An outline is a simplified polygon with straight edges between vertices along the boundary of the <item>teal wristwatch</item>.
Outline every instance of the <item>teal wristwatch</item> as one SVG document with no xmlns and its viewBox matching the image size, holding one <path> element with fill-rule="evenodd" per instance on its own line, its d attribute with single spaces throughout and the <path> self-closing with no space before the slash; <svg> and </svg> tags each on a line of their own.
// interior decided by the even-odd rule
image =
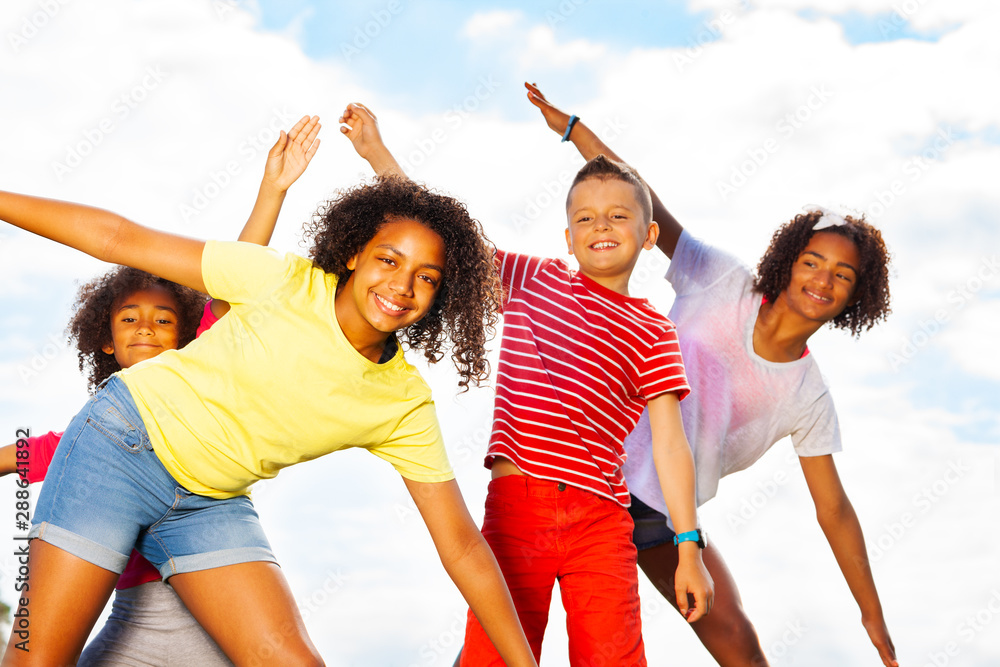
<svg viewBox="0 0 1000 667">
<path fill-rule="evenodd" d="M 674 546 L 678 545 L 683 542 L 696 542 L 697 546 L 702 549 L 706 548 L 707 544 L 707 535 L 700 528 L 693 530 L 678 534 L 673 538 Z"/>
</svg>

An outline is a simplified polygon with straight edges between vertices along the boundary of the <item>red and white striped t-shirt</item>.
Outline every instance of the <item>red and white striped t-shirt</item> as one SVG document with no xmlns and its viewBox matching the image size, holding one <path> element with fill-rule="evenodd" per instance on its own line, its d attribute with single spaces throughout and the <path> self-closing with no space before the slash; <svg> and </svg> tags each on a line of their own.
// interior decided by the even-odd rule
<svg viewBox="0 0 1000 667">
<path fill-rule="evenodd" d="M 563 482 L 613 500 L 626 507 L 631 503 L 621 468 L 624 462 L 623 438 L 635 427 L 647 400 L 667 392 L 678 392 L 682 399 L 689 391 L 674 326 L 644 299 L 628 297 L 600 285 L 558 260 L 500 252 L 495 256 L 504 290 L 504 327 L 498 371 L 493 430 L 485 464 L 489 467 L 497 455 L 508 459 L 529 476 Z"/>
</svg>

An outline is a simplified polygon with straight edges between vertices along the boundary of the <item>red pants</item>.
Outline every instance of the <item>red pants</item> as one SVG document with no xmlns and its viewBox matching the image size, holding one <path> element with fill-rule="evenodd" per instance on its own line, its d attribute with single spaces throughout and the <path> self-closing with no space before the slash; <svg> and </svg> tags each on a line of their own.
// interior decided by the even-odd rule
<svg viewBox="0 0 1000 667">
<path fill-rule="evenodd" d="M 641 631 L 637 576 L 637 553 L 632 541 L 633 523 L 626 509 L 614 502 L 564 484 L 525 476 L 509 475 L 490 482 L 482 532 L 497 558 L 535 658 L 539 661 L 554 581 L 558 578 L 567 620 L 570 664 L 574 667 L 630 667 L 646 665 Z M 462 667 L 503 666 L 503 662 L 470 610 L 461 662 Z"/>
</svg>

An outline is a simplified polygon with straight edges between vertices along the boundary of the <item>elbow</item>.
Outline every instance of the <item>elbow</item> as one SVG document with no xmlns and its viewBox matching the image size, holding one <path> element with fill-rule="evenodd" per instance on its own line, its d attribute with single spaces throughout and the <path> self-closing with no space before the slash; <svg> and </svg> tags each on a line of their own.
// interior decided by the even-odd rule
<svg viewBox="0 0 1000 667">
<path fill-rule="evenodd" d="M 816 518 L 822 529 L 826 532 L 836 527 L 841 526 L 846 522 L 853 521 L 857 521 L 856 514 L 850 501 L 845 495 L 832 502 L 826 503 L 817 507 Z"/>
<path fill-rule="evenodd" d="M 128 264 L 123 260 L 123 250 L 127 245 L 131 223 L 125 218 L 112 213 L 106 220 L 103 238 L 103 243 L 99 245 L 97 251 L 94 255 L 97 259 L 111 263 L 120 264 Z"/>
</svg>

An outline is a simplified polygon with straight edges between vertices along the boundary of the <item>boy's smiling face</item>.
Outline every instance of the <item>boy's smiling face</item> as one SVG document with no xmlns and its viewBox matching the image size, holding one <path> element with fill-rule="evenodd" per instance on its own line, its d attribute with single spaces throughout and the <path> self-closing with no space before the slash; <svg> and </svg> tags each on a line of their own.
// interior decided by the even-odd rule
<svg viewBox="0 0 1000 667">
<path fill-rule="evenodd" d="M 608 288 L 627 295 L 630 275 L 642 249 L 651 249 L 655 244 L 658 232 L 657 224 L 646 219 L 633 185 L 617 179 L 589 178 L 578 183 L 571 192 L 567 209 L 568 223 L 566 234 L 569 253 L 575 255 L 583 275 Z"/>
</svg>

